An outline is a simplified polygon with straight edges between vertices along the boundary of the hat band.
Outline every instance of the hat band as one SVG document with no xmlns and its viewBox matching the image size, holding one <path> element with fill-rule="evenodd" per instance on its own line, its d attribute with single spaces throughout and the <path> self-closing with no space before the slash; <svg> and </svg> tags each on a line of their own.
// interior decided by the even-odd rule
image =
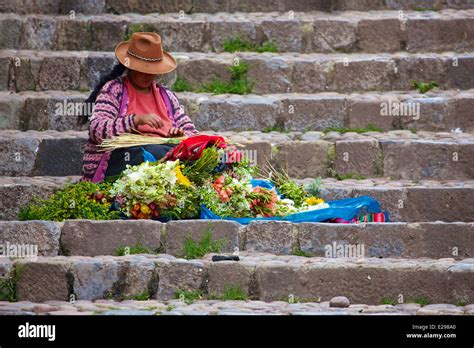
<svg viewBox="0 0 474 348">
<path fill-rule="evenodd" d="M 138 55 L 134 53 L 129 49 L 128 48 L 127 53 L 136 58 L 146 61 L 154 62 L 159 61 L 160 61 L 164 58 L 149 58 Z"/>
</svg>

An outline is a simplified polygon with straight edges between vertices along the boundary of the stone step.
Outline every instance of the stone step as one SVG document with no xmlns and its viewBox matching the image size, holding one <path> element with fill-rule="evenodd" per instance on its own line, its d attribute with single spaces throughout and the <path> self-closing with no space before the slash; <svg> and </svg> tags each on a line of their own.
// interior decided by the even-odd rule
<svg viewBox="0 0 474 348">
<path fill-rule="evenodd" d="M 406 180 L 396 181 L 381 179 L 351 180 L 321 179 L 321 195 L 327 201 L 351 197 L 366 195 L 373 197 L 379 201 L 383 209 L 387 209 L 390 214 L 390 220 L 397 222 L 428 222 L 441 221 L 452 222 L 461 221 L 474 222 L 473 200 L 474 194 L 474 181 L 437 181 L 423 180 L 416 182 Z M 46 177 L 0 177 L 0 220 L 16 220 L 21 207 L 25 206 L 34 197 L 45 198 L 69 181 L 75 181 L 79 177 Z M 309 183 L 313 179 L 303 179 L 301 183 Z"/>
<path fill-rule="evenodd" d="M 0 14 L 0 32 L 8 33 L 7 40 L 1 42 L 0 49 L 72 50 L 114 51 L 115 46 L 134 31 L 154 31 L 162 34 L 164 47 L 169 51 L 198 52 L 222 52 L 225 41 L 240 36 L 243 40 L 259 45 L 267 41 L 275 42 L 279 52 L 300 52 L 304 53 L 319 52 L 393 52 L 402 51 L 417 52 L 472 51 L 474 47 L 474 9 L 461 11 L 449 10 L 427 12 L 407 11 L 400 15 L 399 11 L 355 12 L 340 12 L 332 14 L 312 11 L 304 12 L 294 11 L 292 16 L 287 12 L 258 12 L 230 14 L 226 13 L 211 14 L 207 13 L 186 14 L 182 19 L 179 13 L 152 14 L 142 15 L 132 13 L 121 15 L 106 14 L 95 16 L 76 14 L 73 19 L 69 14 L 60 16 Z"/>
<path fill-rule="evenodd" d="M 146 300 L 126 300 L 122 301 L 108 300 L 100 300 L 92 301 L 80 300 L 72 302 L 68 301 L 58 301 L 34 302 L 28 301 L 12 302 L 0 301 L 0 315 L 102 315 L 106 316 L 113 315 L 151 315 L 470 315 L 474 314 L 474 304 L 430 304 L 408 303 L 375 305 L 359 304 L 352 304 L 345 302 L 336 305 L 336 300 L 320 302 L 272 301 L 268 302 L 247 300 L 203 300 L 189 301 L 181 299 L 168 300 L 170 301 Z"/>
<path fill-rule="evenodd" d="M 237 133 L 233 132 L 203 132 L 203 134 L 219 134 L 227 137 L 231 143 L 237 143 L 247 153 L 248 157 L 262 167 L 269 161 L 276 167 L 285 170 L 292 178 L 323 177 L 350 177 L 355 175 L 365 177 L 389 177 L 393 179 L 402 179 L 467 180 L 474 179 L 474 169 L 471 162 L 474 157 L 474 135 L 467 133 L 442 132 L 438 133 L 422 132 L 414 133 L 406 131 L 370 132 L 359 134 L 350 132 L 342 134 L 331 132 L 325 135 L 319 132 L 265 133 L 254 131 Z M 24 131 L 0 131 L 0 159 L 3 164 L 0 170 L 0 176 L 58 176 L 81 175 L 83 149 L 88 137 L 87 132 L 71 131 L 62 132 L 54 131 Z"/>
<path fill-rule="evenodd" d="M 81 1 L 61 0 L 50 0 L 46 2 L 22 1 L 8 0 L 0 3 L 0 12 L 11 12 L 23 14 L 35 13 L 56 14 L 68 14 L 72 11 L 87 14 L 116 13 L 122 14 L 131 12 L 147 14 L 154 12 L 166 13 L 171 12 L 197 13 L 202 12 L 210 13 L 223 12 L 250 12 L 259 11 L 263 12 L 282 11 L 302 11 L 306 12 L 317 10 L 321 11 L 342 10 L 368 11 L 373 10 L 415 10 L 422 11 L 433 10 L 437 11 L 448 8 L 457 9 L 468 9 L 473 7 L 471 0 L 443 0 L 439 1 L 413 0 L 373 0 L 369 1 L 351 0 L 335 0 L 331 1 L 325 0 L 296 1 L 284 0 L 261 0 L 257 2 L 249 0 L 233 1 L 224 1 L 204 0 L 194 1 L 190 0 L 158 1 L 112 0 L 85 0 Z"/>
<path fill-rule="evenodd" d="M 221 297 L 231 289 L 237 289 L 250 299 L 266 301 L 287 301 L 292 298 L 304 301 L 327 301 L 335 296 L 346 296 L 352 303 L 380 304 L 385 299 L 396 301 L 401 297 L 406 303 L 411 299 L 421 298 L 430 303 L 465 303 L 474 297 L 473 281 L 474 263 L 472 258 L 457 262 L 452 259 L 416 259 L 338 258 L 308 258 L 296 256 L 281 256 L 259 253 L 240 253 L 241 261 L 211 262 L 210 255 L 200 260 L 176 259 L 166 254 L 154 255 L 132 255 L 121 257 L 106 256 L 98 257 L 38 257 L 34 259 L 0 259 L 5 278 L 14 273 L 16 297 L 19 301 L 43 302 L 50 300 L 68 301 L 72 298 L 76 300 L 119 299 L 128 299 L 146 294 L 153 299 L 166 300 L 176 298 L 180 291 L 202 292 L 206 297 Z"/>
<path fill-rule="evenodd" d="M 245 226 L 232 221 L 186 220 L 165 223 L 149 220 L 115 220 L 111 221 L 75 220 L 68 220 L 64 223 L 48 221 L 0 221 L 0 239 L 3 245 L 14 247 L 31 245 L 37 247 L 37 256 L 86 256 L 117 255 L 120 249 L 128 247 L 130 251 L 138 245 L 152 253 L 161 252 L 178 257 L 187 257 L 184 248 L 188 237 L 199 242 L 207 231 L 211 231 L 214 240 L 221 240 L 224 244 L 221 251 L 228 253 L 237 251 L 262 252 L 278 255 L 291 255 L 301 251 L 312 257 L 416 258 L 452 258 L 460 260 L 474 257 L 474 222 L 467 223 L 461 222 L 452 223 L 438 222 L 403 223 L 398 222 L 354 224 L 270 222 L 255 221 Z"/>
<path fill-rule="evenodd" d="M 179 62 L 176 70 L 162 76 L 160 82 L 171 87 L 178 76 L 194 87 L 209 83 L 215 78 L 222 81 L 230 81 L 231 75 L 229 68 L 238 61 L 249 64 L 248 76 L 254 83 L 253 91 L 258 94 L 281 93 L 313 93 L 334 91 L 339 92 L 370 91 L 410 90 L 413 80 L 424 82 L 436 81 L 442 90 L 474 88 L 474 76 L 470 73 L 474 68 L 474 53 L 423 53 L 337 54 L 263 53 L 246 52 L 232 53 L 172 52 Z M 0 91 L 87 90 L 93 87 L 100 76 L 109 72 L 116 60 L 113 52 L 2 50 L 0 54 Z"/>
<path fill-rule="evenodd" d="M 328 127 L 365 127 L 372 124 L 384 130 L 402 129 L 432 131 L 449 131 L 458 128 L 464 131 L 474 131 L 474 120 L 471 116 L 471 111 L 474 107 L 474 89 L 463 91 L 431 91 L 425 94 L 414 92 L 375 92 L 344 94 L 329 92 L 313 94 L 298 94 L 234 95 L 230 94 L 214 95 L 207 93 L 178 92 L 176 93 L 186 112 L 198 128 L 219 131 L 243 131 L 247 129 L 262 130 L 274 128 L 296 131 L 324 130 Z M 87 125 L 77 125 L 77 117 L 84 108 L 81 104 L 88 94 L 72 91 L 56 91 L 34 92 L 29 91 L 17 93 L 0 92 L 0 130 L 59 130 L 87 130 Z M 243 117 L 235 117 L 236 113 Z"/>
</svg>

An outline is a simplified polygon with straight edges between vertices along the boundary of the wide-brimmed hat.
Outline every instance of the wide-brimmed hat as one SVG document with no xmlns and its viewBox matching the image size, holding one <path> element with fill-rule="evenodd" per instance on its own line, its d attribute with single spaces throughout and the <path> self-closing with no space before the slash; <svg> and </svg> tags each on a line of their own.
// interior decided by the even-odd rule
<svg viewBox="0 0 474 348">
<path fill-rule="evenodd" d="M 153 32 L 137 32 L 132 35 L 129 41 L 125 41 L 118 44 L 115 49 L 115 54 L 118 60 L 129 69 L 151 74 L 164 74 L 172 71 L 176 69 L 177 63 L 175 58 L 163 49 L 160 35 Z"/>
</svg>

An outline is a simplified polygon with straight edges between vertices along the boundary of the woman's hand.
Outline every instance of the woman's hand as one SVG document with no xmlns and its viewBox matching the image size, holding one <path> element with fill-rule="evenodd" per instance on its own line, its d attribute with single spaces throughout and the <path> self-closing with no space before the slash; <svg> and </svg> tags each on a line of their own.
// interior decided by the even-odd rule
<svg viewBox="0 0 474 348">
<path fill-rule="evenodd" d="M 161 128 L 163 125 L 163 123 L 159 116 L 155 114 L 147 114 L 143 115 L 135 115 L 133 119 L 134 119 L 135 126 L 137 127 L 140 125 L 148 125 L 154 128 Z"/>
<path fill-rule="evenodd" d="M 180 137 L 184 135 L 184 130 L 180 128 L 174 127 L 172 127 L 169 132 L 169 137 Z"/>
</svg>

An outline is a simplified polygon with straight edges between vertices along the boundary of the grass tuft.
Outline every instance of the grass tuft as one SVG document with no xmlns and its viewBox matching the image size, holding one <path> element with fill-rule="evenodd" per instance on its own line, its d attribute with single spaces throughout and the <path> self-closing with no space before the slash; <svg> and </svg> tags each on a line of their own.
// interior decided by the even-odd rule
<svg viewBox="0 0 474 348">
<path fill-rule="evenodd" d="M 223 50 L 230 53 L 237 52 L 256 52 L 260 53 L 267 52 L 274 52 L 272 53 L 278 52 L 277 45 L 272 41 L 267 41 L 260 45 L 254 44 L 248 41 L 243 40 L 239 37 L 235 37 L 237 38 L 229 39 L 225 40 L 223 44 Z"/>
<path fill-rule="evenodd" d="M 221 81 L 214 77 L 214 79 L 209 83 L 198 86 L 193 86 L 183 78 L 178 77 L 172 88 L 173 91 L 178 92 L 184 92 L 186 91 L 200 93 L 227 94 L 237 94 L 242 95 L 251 93 L 254 85 L 254 82 L 248 78 L 249 65 L 241 60 L 238 64 L 233 65 L 228 68 L 231 74 L 231 82 Z"/>
<path fill-rule="evenodd" d="M 182 254 L 185 259 L 198 259 L 209 253 L 220 253 L 223 246 L 228 242 L 224 239 L 216 240 L 213 239 L 213 235 L 211 230 L 211 226 L 209 223 L 208 229 L 201 238 L 200 241 L 196 241 L 190 237 L 187 237 L 184 243 L 183 248 Z"/>
</svg>

